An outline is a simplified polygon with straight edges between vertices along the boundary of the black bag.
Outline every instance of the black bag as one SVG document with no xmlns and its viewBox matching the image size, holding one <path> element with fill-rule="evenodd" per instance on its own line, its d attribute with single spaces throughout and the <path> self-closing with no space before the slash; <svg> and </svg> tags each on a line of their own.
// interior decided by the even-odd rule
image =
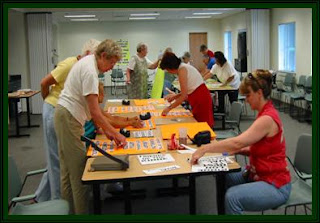
<svg viewBox="0 0 320 223">
<path fill-rule="evenodd" d="M 199 132 L 195 135 L 193 141 L 191 138 L 191 140 L 195 145 L 196 143 L 198 147 L 202 145 L 202 144 L 206 144 L 210 143 L 211 139 L 211 135 L 210 131 L 201 131 Z"/>
</svg>

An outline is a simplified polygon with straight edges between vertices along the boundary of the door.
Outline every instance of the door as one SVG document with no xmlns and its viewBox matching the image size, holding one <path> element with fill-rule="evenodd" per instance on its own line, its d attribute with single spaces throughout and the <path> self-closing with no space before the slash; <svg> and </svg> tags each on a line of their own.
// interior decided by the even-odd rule
<svg viewBox="0 0 320 223">
<path fill-rule="evenodd" d="M 206 32 L 204 33 L 189 33 L 189 48 L 191 56 L 191 61 L 190 63 L 200 71 L 198 72 L 202 72 L 206 67 L 204 63 L 203 62 L 203 56 L 201 52 L 200 51 L 200 46 L 203 44 L 207 45 L 207 34 Z"/>
</svg>

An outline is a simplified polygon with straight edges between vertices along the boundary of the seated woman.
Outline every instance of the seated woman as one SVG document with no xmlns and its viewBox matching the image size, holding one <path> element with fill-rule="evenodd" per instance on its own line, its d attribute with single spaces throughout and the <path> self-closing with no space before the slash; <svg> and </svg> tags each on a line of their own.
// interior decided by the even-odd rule
<svg viewBox="0 0 320 223">
<path fill-rule="evenodd" d="M 249 73 L 240 86 L 240 92 L 245 95 L 248 102 L 253 110 L 259 111 L 257 118 L 249 128 L 239 136 L 220 141 L 215 141 L 202 147 L 195 152 L 192 157 L 191 162 L 193 164 L 197 163 L 198 159 L 208 152 L 218 153 L 227 152 L 230 154 L 239 154 L 248 155 L 250 159 L 250 164 L 243 172 L 230 173 L 226 175 L 226 183 L 227 189 L 225 197 L 225 206 L 226 214 L 241 214 L 245 211 L 262 211 L 277 207 L 285 203 L 289 197 L 291 189 L 291 179 L 286 160 L 286 146 L 283 131 L 283 126 L 278 113 L 269 98 L 271 93 L 272 81 L 272 75 L 266 70 L 257 70 L 251 74 Z"/>
<path fill-rule="evenodd" d="M 190 65 L 181 62 L 181 61 L 173 52 L 168 52 L 164 54 L 160 64 L 160 68 L 178 76 L 179 81 L 180 85 L 180 93 L 178 94 L 172 93 L 166 96 L 165 99 L 173 103 L 168 107 L 163 110 L 162 115 L 167 115 L 170 110 L 180 105 L 183 101 L 188 100 L 192 108 L 192 112 L 196 120 L 200 122 L 207 122 L 210 127 L 213 127 L 214 123 L 213 114 L 213 108 L 212 101 L 209 90 L 207 88 L 200 73 L 198 72 L 196 68 Z"/>
</svg>

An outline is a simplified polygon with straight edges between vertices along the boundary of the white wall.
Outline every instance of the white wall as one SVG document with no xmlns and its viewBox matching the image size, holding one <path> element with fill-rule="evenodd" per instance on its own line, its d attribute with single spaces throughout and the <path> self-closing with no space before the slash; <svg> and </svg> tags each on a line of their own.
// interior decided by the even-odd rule
<svg viewBox="0 0 320 223">
<path fill-rule="evenodd" d="M 21 74 L 21 89 L 30 88 L 29 60 L 28 52 L 27 37 L 26 24 L 25 26 L 26 20 L 24 13 L 17 12 L 11 9 L 8 14 L 8 76 L 11 74 Z M 26 104 L 25 100 L 21 100 L 22 108 L 23 111 L 26 111 Z"/>
<path fill-rule="evenodd" d="M 22 88 L 29 88 L 29 66 L 27 40 L 27 35 L 25 23 L 25 14 L 11 10 L 9 13 L 8 26 L 8 74 L 21 74 L 22 84 L 21 82 Z"/>
<path fill-rule="evenodd" d="M 272 9 L 271 12 L 271 60 L 271 69 L 278 70 L 278 25 L 284 23 L 295 22 L 296 26 L 296 72 L 297 76 L 302 75 L 310 75 L 312 72 L 312 59 L 311 55 L 312 49 L 312 41 L 311 43 L 312 35 L 312 9 L 292 8 L 290 9 Z"/>
<path fill-rule="evenodd" d="M 221 29 L 220 33 L 222 44 L 220 51 L 224 51 L 223 41 L 224 39 L 224 33 L 227 31 L 231 31 L 232 39 L 232 56 L 233 60 L 231 61 L 234 66 L 234 59 L 238 58 L 237 43 L 237 39 L 239 31 L 246 30 L 248 31 L 247 22 L 247 15 L 248 11 L 246 11 L 221 19 Z M 247 41 L 249 36 L 247 31 Z M 249 47 L 247 43 L 247 48 Z"/>
<path fill-rule="evenodd" d="M 149 53 L 148 57 L 152 60 L 156 59 L 160 51 L 169 46 L 180 56 L 189 48 L 188 32 L 208 32 L 208 47 L 213 50 L 223 50 L 223 35 L 224 31 L 232 31 L 233 58 L 237 58 L 237 34 L 240 29 L 248 29 L 247 36 L 249 54 L 248 59 L 248 68 L 250 71 L 250 25 L 248 21 L 248 10 L 220 20 L 194 20 L 172 21 L 117 22 L 115 23 L 108 22 L 68 23 L 60 23 L 54 31 L 57 41 L 57 52 L 59 56 L 58 61 L 70 56 L 76 55 L 80 53 L 83 43 L 90 38 L 94 38 L 102 40 L 107 38 L 118 39 L 128 39 L 130 46 L 130 53 L 135 54 L 137 42 L 145 41 L 149 46 Z M 296 21 L 296 72 L 298 75 L 303 74 L 311 74 L 312 60 L 311 54 L 312 50 L 311 38 L 312 32 L 312 14 L 311 9 L 302 9 L 271 9 L 270 18 L 271 32 L 270 36 L 271 40 L 271 65 L 270 69 L 278 70 L 278 24 L 288 22 Z M 27 34 L 24 15 L 21 12 L 9 11 L 9 45 L 8 70 L 10 74 L 22 74 L 22 88 L 29 88 L 28 50 L 26 38 Z"/>
<path fill-rule="evenodd" d="M 223 42 L 220 33 L 220 24 L 219 20 L 202 20 L 164 21 L 151 21 L 107 22 L 94 23 L 90 22 L 84 23 L 60 23 L 58 29 L 58 48 L 59 60 L 71 56 L 79 54 L 84 43 L 91 38 L 102 40 L 109 38 L 115 40 L 123 39 L 129 41 L 130 51 L 131 56 L 136 53 L 136 45 L 140 42 L 145 42 L 148 46 L 149 51 L 148 58 L 153 61 L 157 59 L 160 50 L 163 50 L 168 47 L 172 47 L 173 51 L 179 56 L 182 56 L 184 51 L 189 51 L 189 32 L 208 32 L 208 44 L 209 48 L 214 47 L 214 50 L 223 48 Z M 109 75 L 106 75 L 106 81 L 107 79 Z"/>
</svg>

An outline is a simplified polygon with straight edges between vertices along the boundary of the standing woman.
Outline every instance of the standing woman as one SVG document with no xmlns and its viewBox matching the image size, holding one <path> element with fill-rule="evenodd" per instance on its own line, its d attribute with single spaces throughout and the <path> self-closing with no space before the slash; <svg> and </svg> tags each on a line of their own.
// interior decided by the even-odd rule
<svg viewBox="0 0 320 223">
<path fill-rule="evenodd" d="M 159 60 L 153 63 L 146 57 L 148 52 L 148 48 L 146 44 L 140 42 L 137 46 L 137 54 L 131 57 L 131 58 L 128 65 L 126 73 L 127 78 L 126 83 L 128 86 L 128 98 L 131 99 L 146 99 L 148 96 L 148 69 L 156 69 L 158 65 Z"/>
<path fill-rule="evenodd" d="M 164 97 L 170 102 L 174 101 L 171 105 L 163 110 L 162 115 L 167 115 L 170 110 L 180 105 L 183 101 L 188 100 L 192 108 L 192 112 L 195 119 L 199 122 L 207 122 L 210 127 L 213 127 L 214 123 L 213 114 L 212 100 L 209 91 L 204 83 L 203 79 L 201 75 L 196 68 L 190 65 L 181 62 L 181 60 L 175 54 L 171 52 L 166 52 L 161 60 L 160 67 L 162 70 L 166 69 L 169 73 L 177 75 L 179 80 L 180 86 L 180 93 L 176 94 L 172 93 Z"/>
<path fill-rule="evenodd" d="M 252 109 L 259 112 L 256 119 L 248 129 L 239 136 L 220 141 L 215 141 L 200 148 L 192 155 L 191 164 L 196 164 L 199 159 L 207 152 L 218 153 L 227 152 L 230 154 L 239 154 L 248 155 L 250 159 L 250 165 L 244 170 L 240 172 L 230 173 L 226 175 L 226 183 L 227 189 L 225 197 L 225 206 L 226 214 L 241 214 L 245 211 L 262 211 L 274 208 L 283 204 L 288 200 L 291 189 L 291 182 L 290 172 L 287 166 L 286 157 L 286 145 L 283 130 L 283 126 L 281 120 L 277 111 L 274 107 L 270 98 L 272 87 L 272 74 L 266 70 L 258 70 L 248 74 L 246 78 L 242 81 L 240 88 L 240 92 L 246 96 L 246 100 L 250 105 Z"/>
<path fill-rule="evenodd" d="M 110 39 L 106 39 L 98 45 L 94 55 L 88 55 L 73 65 L 69 73 L 62 92 L 61 93 L 55 110 L 54 121 L 54 125 L 58 142 L 60 164 L 61 198 L 69 202 L 71 213 L 80 214 L 89 214 L 88 203 L 88 190 L 87 186 L 83 184 L 81 179 L 86 162 L 86 148 L 80 137 L 84 134 L 84 125 L 86 120 L 92 119 L 97 126 L 100 127 L 107 138 L 114 140 L 117 146 L 126 146 L 126 138 L 117 131 L 103 114 L 98 103 L 99 81 L 98 75 L 106 72 L 112 69 L 117 62 L 121 59 L 121 50 L 120 46 Z"/>
<path fill-rule="evenodd" d="M 224 86 L 229 85 L 235 89 L 236 90 L 230 91 L 219 91 L 218 93 L 219 105 L 218 112 L 224 113 L 225 102 L 224 99 L 225 95 L 228 94 L 230 105 L 233 102 L 238 100 L 238 94 L 240 83 L 240 77 L 238 73 L 230 62 L 227 61 L 223 53 L 219 51 L 218 51 L 214 53 L 215 57 L 215 64 L 211 69 L 204 77 L 205 80 L 213 76 L 211 75 L 216 75 L 219 81 L 224 85 L 221 86 Z"/>
</svg>

